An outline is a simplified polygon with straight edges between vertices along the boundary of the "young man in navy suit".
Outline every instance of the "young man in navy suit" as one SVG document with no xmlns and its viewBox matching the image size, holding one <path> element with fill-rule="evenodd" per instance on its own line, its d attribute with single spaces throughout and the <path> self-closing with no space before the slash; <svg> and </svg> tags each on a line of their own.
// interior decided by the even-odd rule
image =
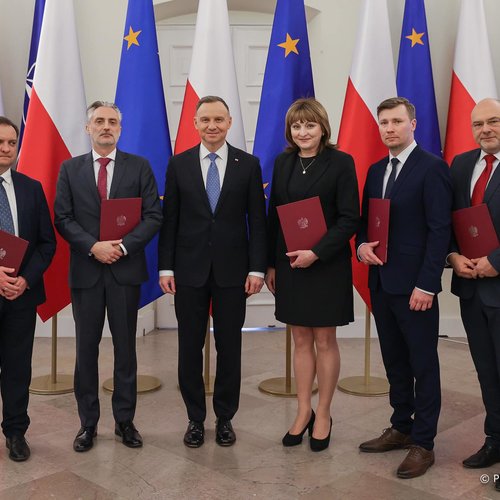
<svg viewBox="0 0 500 500">
<path fill-rule="evenodd" d="M 377 110 L 381 139 L 389 149 L 389 156 L 370 167 L 364 189 L 361 228 L 357 237 L 358 258 L 369 267 L 369 284 L 373 314 L 375 319 L 384 363 L 390 387 L 390 403 L 392 407 L 391 426 L 379 437 L 363 443 L 359 447 L 362 452 L 382 452 L 409 447 L 409 452 L 396 471 L 399 478 L 419 477 L 435 462 L 433 449 L 441 403 L 439 365 L 437 349 L 439 318 L 437 295 L 441 290 L 441 279 L 450 239 L 451 207 L 452 193 L 448 166 L 443 160 L 421 149 L 413 139 L 416 122 L 414 106 L 405 98 L 391 98 L 382 102 Z M 368 202 L 370 198 L 390 198 L 390 218 L 387 262 L 383 263 L 374 253 L 378 241 L 367 241 Z"/>
<path fill-rule="evenodd" d="M 479 468 L 488 467 L 500 461 L 500 252 L 500 248 L 496 248 L 487 255 L 474 259 L 469 259 L 461 254 L 456 242 L 452 239 L 451 252 L 448 259 L 453 268 L 452 292 L 460 298 L 461 317 L 467 334 L 470 351 L 477 371 L 486 412 L 484 427 L 486 438 L 483 447 L 477 452 L 463 461 L 463 465 L 468 468 Z M 453 209 L 461 209 L 484 202 L 488 207 L 496 232 L 500 237 L 500 171 L 498 167 L 500 158 L 500 101 L 496 99 L 484 99 L 475 106 L 471 115 L 472 133 L 480 148 L 458 155 L 454 158 L 450 170 L 453 183 L 454 195 Z M 500 490 L 500 484 L 497 480 L 495 487 Z"/>
<path fill-rule="evenodd" d="M 6 445 L 9 450 L 9 458 L 15 461 L 26 461 L 30 455 L 30 448 L 24 436 L 28 428 L 30 420 L 27 412 L 31 377 L 31 362 L 35 328 L 37 306 L 45 301 L 43 274 L 51 262 L 56 248 L 55 236 L 46 199 L 41 184 L 37 181 L 11 169 L 15 164 L 17 156 L 18 127 L 7 118 L 0 116 L 0 199 L 0 227 L 3 231 L 10 232 L 28 241 L 28 247 L 16 277 L 12 276 L 14 269 L 0 265 L 0 387 L 3 412 L 2 429 L 6 439 Z"/>
<path fill-rule="evenodd" d="M 189 447 L 200 447 L 204 441 L 204 421 L 206 417 L 205 393 L 202 372 L 202 355 L 209 309 L 211 302 L 217 357 L 217 366 L 213 402 L 216 418 L 216 442 L 222 446 L 230 446 L 237 440 L 230 421 L 238 409 L 241 373 L 241 329 L 245 319 L 246 297 L 261 290 L 267 262 L 266 249 L 265 204 L 260 164 L 257 158 L 228 144 L 225 139 L 232 122 L 228 107 L 221 97 L 207 96 L 198 101 L 194 123 L 201 139 L 201 144 L 178 155 L 171 157 L 167 171 L 163 211 L 164 221 L 160 234 L 159 249 L 160 286 L 165 293 L 175 294 L 175 309 L 178 322 L 179 352 L 178 372 L 180 389 L 187 408 L 189 422 L 183 443 Z"/>
</svg>

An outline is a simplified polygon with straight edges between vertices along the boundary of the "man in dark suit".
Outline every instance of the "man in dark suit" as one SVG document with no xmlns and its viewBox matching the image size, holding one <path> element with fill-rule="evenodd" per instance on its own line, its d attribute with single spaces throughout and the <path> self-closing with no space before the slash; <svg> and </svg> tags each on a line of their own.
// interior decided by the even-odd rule
<svg viewBox="0 0 500 500">
<path fill-rule="evenodd" d="M 162 218 L 156 183 L 148 161 L 144 158 L 115 149 L 121 130 L 121 114 L 115 104 L 98 101 L 88 107 L 86 129 L 91 139 L 92 149 L 90 153 L 68 160 L 62 164 L 57 185 L 55 205 L 55 224 L 62 237 L 68 241 L 71 250 L 69 280 L 76 331 L 75 393 L 81 425 L 73 445 L 75 451 L 87 451 L 92 447 L 100 414 L 98 394 L 98 352 L 106 310 L 114 347 L 114 389 L 112 399 L 113 414 L 116 422 L 115 433 L 127 447 L 142 447 L 142 439 L 133 423 L 136 405 L 136 375 L 137 369 L 135 337 L 141 283 L 148 279 L 144 248 L 160 227 Z M 99 241 L 101 200 L 108 198 L 129 198 L 142 197 L 141 222 L 121 240 Z"/>
<path fill-rule="evenodd" d="M 484 445 L 479 451 L 463 461 L 464 466 L 470 468 L 480 468 L 489 466 L 500 461 L 500 264 L 500 248 L 496 248 L 489 254 L 476 259 L 469 259 L 461 254 L 456 242 L 452 239 L 451 253 L 448 259 L 454 270 L 452 281 L 452 292 L 460 298 L 461 317 L 467 334 L 471 354 L 477 371 L 486 412 L 484 430 L 486 437 Z M 450 166 L 454 192 L 453 209 L 460 209 L 483 203 L 487 205 L 497 234 L 500 235 L 500 171 L 498 167 L 500 156 L 500 101 L 493 99 L 486 99 L 479 102 L 474 108 L 471 115 L 473 135 L 480 148 L 456 156 Z"/>
<path fill-rule="evenodd" d="M 56 246 L 55 236 L 46 199 L 41 184 L 37 181 L 10 169 L 15 163 L 17 155 L 18 127 L 7 118 L 0 116 L 0 228 L 28 241 L 28 247 L 16 276 L 12 276 L 13 268 L 0 266 L 0 387 L 3 409 L 2 429 L 5 436 L 10 458 L 15 461 L 26 461 L 30 455 L 30 449 L 24 436 L 30 423 L 28 414 L 29 386 L 31 379 L 31 362 L 36 320 L 36 307 L 45 301 L 43 274 L 51 262 Z"/>
<path fill-rule="evenodd" d="M 377 110 L 381 139 L 389 149 L 389 156 L 370 167 L 364 190 L 361 228 L 357 238 L 359 260 L 370 266 L 369 283 L 373 313 L 376 323 L 384 363 L 390 386 L 390 403 L 393 408 L 390 427 L 378 438 L 362 443 L 359 448 L 364 452 L 380 452 L 409 447 L 410 451 L 397 470 L 398 478 L 409 478 L 423 475 L 434 462 L 433 449 L 441 403 L 439 365 L 437 350 L 439 318 L 437 295 L 441 290 L 441 278 L 450 239 L 451 185 L 448 167 L 443 160 L 421 149 L 413 139 L 416 123 L 414 106 L 405 98 L 392 98 L 382 101 Z M 373 252 L 379 242 L 367 240 L 368 202 L 369 198 L 390 198 L 390 218 L 387 262 L 383 263 Z"/>
<path fill-rule="evenodd" d="M 262 288 L 266 262 L 265 205 L 260 165 L 257 158 L 231 146 L 225 140 L 232 121 L 227 104 L 220 97 L 208 96 L 198 101 L 194 123 L 201 138 L 201 144 L 170 159 L 166 177 L 165 198 L 163 209 L 164 220 L 160 235 L 159 248 L 160 285 L 163 291 L 175 295 L 175 309 L 178 322 L 179 350 L 178 372 L 180 389 L 187 408 L 189 423 L 183 442 L 190 447 L 200 447 L 204 441 L 204 421 L 206 417 L 205 393 L 202 372 L 202 355 L 209 309 L 211 301 L 217 357 L 217 366 L 213 402 L 216 417 L 216 442 L 222 446 L 232 445 L 236 438 L 230 421 L 238 409 L 241 373 L 241 329 L 245 319 L 246 296 L 259 292 Z"/>
</svg>

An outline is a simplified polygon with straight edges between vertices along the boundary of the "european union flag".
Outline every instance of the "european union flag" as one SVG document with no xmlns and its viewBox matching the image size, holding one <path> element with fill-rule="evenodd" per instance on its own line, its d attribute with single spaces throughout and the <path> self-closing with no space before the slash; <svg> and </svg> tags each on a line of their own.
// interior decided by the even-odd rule
<svg viewBox="0 0 500 500">
<path fill-rule="evenodd" d="M 151 0 L 129 0 L 116 94 L 116 103 L 122 112 L 122 132 L 118 146 L 125 151 L 146 157 L 151 164 L 161 195 L 163 194 L 166 168 L 169 158 L 172 154 L 162 82 L 153 4 Z M 157 253 L 158 235 L 146 246 L 146 255 L 150 280 L 141 286 L 141 297 L 139 307 L 143 307 L 163 295 L 158 284 L 158 257 Z"/>
<path fill-rule="evenodd" d="M 263 174 L 264 186 L 267 198 L 270 192 L 274 162 L 277 155 L 283 151 L 286 145 L 285 134 L 285 115 L 290 105 L 298 98 L 314 96 L 314 90 L 304 4 L 304 0 L 278 0 L 276 7 L 264 77 L 254 143 L 253 154 L 260 158 Z"/>
<path fill-rule="evenodd" d="M 408 99 L 416 106 L 417 124 L 415 135 L 417 143 L 425 149 L 439 156 L 442 155 L 433 79 L 431 60 L 425 10 L 424 0 L 406 0 L 402 29 L 397 74 L 397 87 L 398 95 Z"/>
</svg>

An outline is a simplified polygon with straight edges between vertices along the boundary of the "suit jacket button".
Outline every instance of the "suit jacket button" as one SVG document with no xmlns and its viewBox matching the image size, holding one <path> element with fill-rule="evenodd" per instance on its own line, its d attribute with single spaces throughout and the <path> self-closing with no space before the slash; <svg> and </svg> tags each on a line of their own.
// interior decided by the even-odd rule
<svg viewBox="0 0 500 500">
<path fill-rule="evenodd" d="M 215 219 L 213 217 L 212 222 L 213 223 L 215 223 Z"/>
<path fill-rule="evenodd" d="M 210 242 L 208 242 L 208 246 L 211 246 L 213 244 Z"/>
</svg>

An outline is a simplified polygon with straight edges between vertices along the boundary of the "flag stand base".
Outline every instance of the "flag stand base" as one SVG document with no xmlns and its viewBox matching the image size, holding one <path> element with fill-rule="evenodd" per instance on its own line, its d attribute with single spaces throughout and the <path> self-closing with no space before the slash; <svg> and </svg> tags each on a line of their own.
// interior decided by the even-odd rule
<svg viewBox="0 0 500 500">
<path fill-rule="evenodd" d="M 148 375 L 137 375 L 137 392 L 138 394 L 156 391 L 162 386 L 161 381 L 156 377 Z M 103 389 L 109 392 L 113 392 L 114 388 L 113 378 L 109 378 L 103 382 Z"/>
<path fill-rule="evenodd" d="M 28 391 L 33 394 L 46 395 L 56 395 L 69 393 L 73 392 L 73 375 L 56 375 L 56 376 L 54 381 L 52 375 L 44 375 L 33 378 Z"/>
</svg>

